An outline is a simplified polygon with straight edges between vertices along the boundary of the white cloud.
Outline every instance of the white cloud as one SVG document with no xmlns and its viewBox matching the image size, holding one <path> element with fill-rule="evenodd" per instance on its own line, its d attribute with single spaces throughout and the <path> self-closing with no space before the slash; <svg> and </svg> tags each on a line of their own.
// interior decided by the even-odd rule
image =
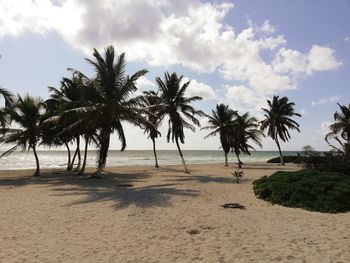
<svg viewBox="0 0 350 263">
<path fill-rule="evenodd" d="M 193 96 L 201 96 L 204 100 L 207 99 L 215 99 L 216 97 L 216 95 L 214 91 L 210 86 L 196 80 L 197 79 L 192 79 L 186 91 L 186 96 L 192 97 Z M 186 82 L 190 80 L 187 78 L 183 78 L 183 82 Z"/>
<path fill-rule="evenodd" d="M 335 70 L 339 68 L 343 63 L 337 61 L 334 56 L 334 50 L 327 47 L 322 47 L 317 45 L 313 45 L 310 50 L 307 54 L 302 53 L 296 50 L 281 48 L 277 54 L 273 62 L 273 66 L 275 71 L 281 73 L 290 73 L 294 74 L 307 75 L 312 74 L 317 71 L 324 71 Z"/>
<path fill-rule="evenodd" d="M 252 22 L 241 32 L 236 32 L 231 25 L 225 24 L 224 19 L 234 6 L 231 2 L 215 3 L 205 3 L 198 0 L 181 0 L 177 1 L 165 0 L 102 0 L 97 2 L 90 0 L 83 1 L 77 0 L 38 0 L 34 1 L 20 0 L 16 1 L 4 0 L 0 4 L 0 38 L 10 35 L 17 35 L 28 31 L 44 34 L 49 31 L 54 31 L 60 34 L 72 46 L 90 54 L 93 46 L 99 49 L 111 44 L 116 48 L 117 52 L 126 52 L 128 61 L 143 61 L 151 65 L 165 66 L 178 64 L 201 73 L 212 73 L 216 71 L 220 72 L 220 76 L 230 81 L 238 81 L 244 84 L 246 91 L 259 100 L 263 100 L 282 91 L 296 89 L 298 78 L 320 71 L 335 70 L 342 64 L 334 58 L 334 52 L 331 48 L 313 45 L 307 53 L 286 48 L 287 42 L 283 35 L 276 34 L 276 28 L 267 20 L 259 27 L 254 26 Z M 214 98 L 213 90 L 204 84 L 194 88 L 197 83 L 193 82 L 193 86 L 190 90 L 195 90 L 207 98 Z M 265 60 L 260 53 L 267 52 L 274 58 L 272 63 Z M 255 107 L 251 98 L 246 104 Z"/>
<path fill-rule="evenodd" d="M 43 33 L 53 28 L 53 24 L 50 18 L 54 14 L 57 9 L 50 1 L 43 0 L 33 1 L 19 0 L 17 1 L 5 0 L 0 3 L 0 23 L 1 29 L 0 34 L 0 38 L 8 34 L 14 35 L 16 36 L 28 30 L 29 31 L 39 33 Z"/>
<path fill-rule="evenodd" d="M 245 86 L 241 85 L 233 85 L 231 86 L 227 85 L 226 88 L 227 89 L 226 98 L 225 102 L 230 104 L 231 105 L 233 109 L 240 109 L 243 111 L 249 111 L 254 113 L 255 114 L 260 111 L 261 108 L 265 106 L 267 97 L 265 95 L 261 94 L 257 95 L 252 90 Z"/>
<path fill-rule="evenodd" d="M 156 85 L 154 83 L 144 76 L 140 77 L 136 82 L 136 86 L 139 88 L 137 89 L 143 90 L 156 87 Z"/>
<path fill-rule="evenodd" d="M 338 68 L 342 65 L 342 63 L 337 61 L 336 60 L 334 56 L 334 52 L 331 48 L 318 46 L 319 45 L 313 45 L 308 55 L 308 59 L 309 63 L 308 68 L 308 73 L 312 73 L 315 71 L 323 71 L 334 70 Z"/>
<path fill-rule="evenodd" d="M 270 34 L 275 32 L 276 30 L 274 26 L 270 24 L 271 23 L 267 20 L 265 20 L 263 24 L 259 29 L 261 31 L 265 33 L 270 33 Z"/>
<path fill-rule="evenodd" d="M 311 104 L 313 106 L 322 105 L 328 103 L 334 103 L 339 101 L 340 97 L 341 96 L 335 95 L 333 95 L 333 96 L 321 98 L 316 101 L 312 101 Z"/>
<path fill-rule="evenodd" d="M 350 37 L 345 37 L 344 39 L 344 43 L 350 43 Z"/>
</svg>

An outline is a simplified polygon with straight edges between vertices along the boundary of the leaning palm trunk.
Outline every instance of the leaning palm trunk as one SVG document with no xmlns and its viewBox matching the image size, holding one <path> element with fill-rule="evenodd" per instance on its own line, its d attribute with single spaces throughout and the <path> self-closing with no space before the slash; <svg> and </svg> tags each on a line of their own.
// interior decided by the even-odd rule
<svg viewBox="0 0 350 263">
<path fill-rule="evenodd" d="M 40 174 L 40 168 L 38 156 L 36 150 L 36 145 L 33 145 L 32 148 L 33 148 L 33 152 L 35 157 L 36 163 L 36 170 L 34 174 L 32 175 L 35 176 L 39 176 Z"/>
<path fill-rule="evenodd" d="M 67 149 L 68 154 L 67 167 L 67 171 L 69 171 L 71 166 L 71 152 L 69 146 L 67 142 L 64 142 L 65 145 Z"/>
<path fill-rule="evenodd" d="M 224 152 L 225 156 L 225 166 L 228 166 L 228 155 L 226 151 Z"/>
<path fill-rule="evenodd" d="M 155 168 L 159 168 L 157 157 L 156 148 L 155 144 L 155 140 L 156 139 L 152 138 L 153 145 L 153 149 L 155 160 Z"/>
<path fill-rule="evenodd" d="M 188 169 L 184 158 L 181 150 L 180 147 L 178 140 L 178 138 L 175 139 L 176 143 L 179 153 L 180 156 L 184 167 L 184 172 L 186 173 L 190 173 Z"/>
<path fill-rule="evenodd" d="M 238 168 L 242 168 L 242 166 L 243 162 L 241 162 L 240 157 L 240 153 L 239 152 L 235 150 L 235 153 L 237 158 L 238 164 Z"/>
<path fill-rule="evenodd" d="M 75 171 L 79 171 L 81 164 L 81 160 L 80 145 L 80 136 L 78 136 L 77 139 L 77 155 L 78 159 L 77 168 L 76 166 Z"/>
<path fill-rule="evenodd" d="M 76 157 L 78 157 L 78 161 L 77 168 L 75 170 L 79 169 L 81 160 L 80 151 L 80 139 L 79 137 L 75 138 L 77 139 L 77 144 L 75 152 L 73 156 L 73 158 L 71 162 L 70 169 L 68 170 L 72 170 L 75 162 Z"/>
<path fill-rule="evenodd" d="M 92 176 L 93 177 L 101 178 L 101 174 L 106 164 L 106 163 L 108 152 L 110 141 L 110 133 L 105 129 L 104 128 L 101 132 L 101 137 L 99 153 L 98 158 L 98 162 L 97 160 L 98 165 L 97 170 Z"/>
<path fill-rule="evenodd" d="M 72 160 L 70 164 L 69 170 L 72 170 L 73 168 L 74 163 L 77 156 L 77 155 L 79 148 L 78 146 L 77 146 L 73 156 Z"/>
<path fill-rule="evenodd" d="M 88 145 L 89 139 L 86 135 L 85 140 L 85 145 L 84 154 L 82 167 L 78 174 L 79 175 L 84 175 L 85 171 L 86 163 L 87 159 L 87 155 Z"/>
<path fill-rule="evenodd" d="M 282 152 L 280 146 L 278 139 L 278 137 L 276 137 L 275 140 L 278 147 L 279 152 L 280 156 L 280 163 L 281 165 L 285 165 L 283 158 Z"/>
</svg>

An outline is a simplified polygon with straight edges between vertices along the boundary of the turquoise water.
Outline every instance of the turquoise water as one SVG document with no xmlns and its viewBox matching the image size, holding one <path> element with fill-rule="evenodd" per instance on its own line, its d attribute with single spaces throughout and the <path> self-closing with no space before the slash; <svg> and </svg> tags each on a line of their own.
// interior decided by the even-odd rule
<svg viewBox="0 0 350 263">
<path fill-rule="evenodd" d="M 107 161 L 107 166 L 121 166 L 144 165 L 154 165 L 154 158 L 153 151 L 145 150 L 129 150 L 122 152 L 115 150 L 110 150 Z M 0 159 L 0 170 L 17 169 L 35 169 L 35 160 L 32 152 L 16 152 L 11 155 Z M 214 150 L 184 150 L 183 152 L 185 159 L 188 164 L 213 163 L 224 163 L 224 155 L 222 151 Z M 67 156 L 66 151 L 40 151 L 38 152 L 41 168 L 58 168 L 66 166 Z M 243 162 L 265 162 L 269 159 L 279 156 L 278 151 L 259 151 L 253 152 L 249 155 L 242 155 L 241 158 Z M 181 164 L 181 160 L 177 151 L 171 150 L 159 150 L 157 152 L 159 165 L 172 164 Z M 90 167 L 96 165 L 96 151 L 88 151 L 87 166 Z M 236 163 L 236 157 L 231 152 L 229 155 L 229 162 Z M 295 155 L 299 152 L 293 151 L 286 151 L 283 155 Z"/>
</svg>

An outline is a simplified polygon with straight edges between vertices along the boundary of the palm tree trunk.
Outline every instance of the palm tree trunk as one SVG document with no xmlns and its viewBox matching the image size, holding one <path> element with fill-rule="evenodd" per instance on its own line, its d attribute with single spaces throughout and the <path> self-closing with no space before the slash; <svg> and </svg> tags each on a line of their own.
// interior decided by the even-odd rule
<svg viewBox="0 0 350 263">
<path fill-rule="evenodd" d="M 75 171 L 78 171 L 80 168 L 81 164 L 81 160 L 80 145 L 80 136 L 77 136 L 77 149 L 78 163 L 76 169 L 75 167 Z"/>
<path fill-rule="evenodd" d="M 156 148 L 155 144 L 155 140 L 156 139 L 152 138 L 153 145 L 153 149 L 155 160 L 155 168 L 159 168 L 157 157 Z"/>
<path fill-rule="evenodd" d="M 88 145 L 89 139 L 86 135 L 85 140 L 85 144 L 84 155 L 82 167 L 79 173 L 77 174 L 80 175 L 84 175 L 85 171 L 86 163 L 87 159 L 87 155 Z"/>
<path fill-rule="evenodd" d="M 69 170 L 72 170 L 75 160 L 75 159 L 77 155 L 78 149 L 79 149 L 78 146 L 77 146 L 73 156 L 73 158 L 71 162 Z"/>
<path fill-rule="evenodd" d="M 97 170 L 92 176 L 92 177 L 99 178 L 101 178 L 101 174 L 106 163 L 108 152 L 110 141 L 110 132 L 107 130 L 103 130 L 101 133 L 100 150 L 99 148 L 98 165 Z"/>
<path fill-rule="evenodd" d="M 64 142 L 65 145 L 67 149 L 68 155 L 67 167 L 67 171 L 70 170 L 71 160 L 71 152 L 69 146 L 67 142 Z"/>
<path fill-rule="evenodd" d="M 277 136 L 275 140 L 278 147 L 279 152 L 280 156 L 280 163 L 281 165 L 285 165 L 283 158 L 283 157 L 280 146 Z"/>
<path fill-rule="evenodd" d="M 188 169 L 187 168 L 186 163 L 181 150 L 179 145 L 178 138 L 175 139 L 176 143 L 180 156 L 181 157 L 184 168 L 184 172 L 186 173 L 190 173 Z"/>
<path fill-rule="evenodd" d="M 228 166 L 228 157 L 227 154 L 228 156 L 227 152 L 224 152 L 225 156 L 225 166 Z"/>
<path fill-rule="evenodd" d="M 238 168 L 242 168 L 242 164 L 243 164 L 241 161 L 239 155 L 240 157 L 240 153 L 237 151 L 235 151 L 236 156 L 238 161 Z"/>
<path fill-rule="evenodd" d="M 36 151 L 36 147 L 37 146 L 33 145 L 33 152 L 35 157 L 36 163 L 36 170 L 34 174 L 32 175 L 35 176 L 39 176 L 40 174 L 40 168 L 39 159 Z"/>
</svg>

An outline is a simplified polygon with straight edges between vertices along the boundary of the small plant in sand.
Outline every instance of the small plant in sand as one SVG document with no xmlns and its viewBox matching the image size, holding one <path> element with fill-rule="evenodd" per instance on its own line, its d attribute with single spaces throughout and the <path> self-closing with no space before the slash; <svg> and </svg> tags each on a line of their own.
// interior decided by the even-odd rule
<svg viewBox="0 0 350 263">
<path fill-rule="evenodd" d="M 237 170 L 232 173 L 233 177 L 233 181 L 236 183 L 240 183 L 240 179 L 242 178 L 244 174 L 243 170 Z"/>
</svg>

